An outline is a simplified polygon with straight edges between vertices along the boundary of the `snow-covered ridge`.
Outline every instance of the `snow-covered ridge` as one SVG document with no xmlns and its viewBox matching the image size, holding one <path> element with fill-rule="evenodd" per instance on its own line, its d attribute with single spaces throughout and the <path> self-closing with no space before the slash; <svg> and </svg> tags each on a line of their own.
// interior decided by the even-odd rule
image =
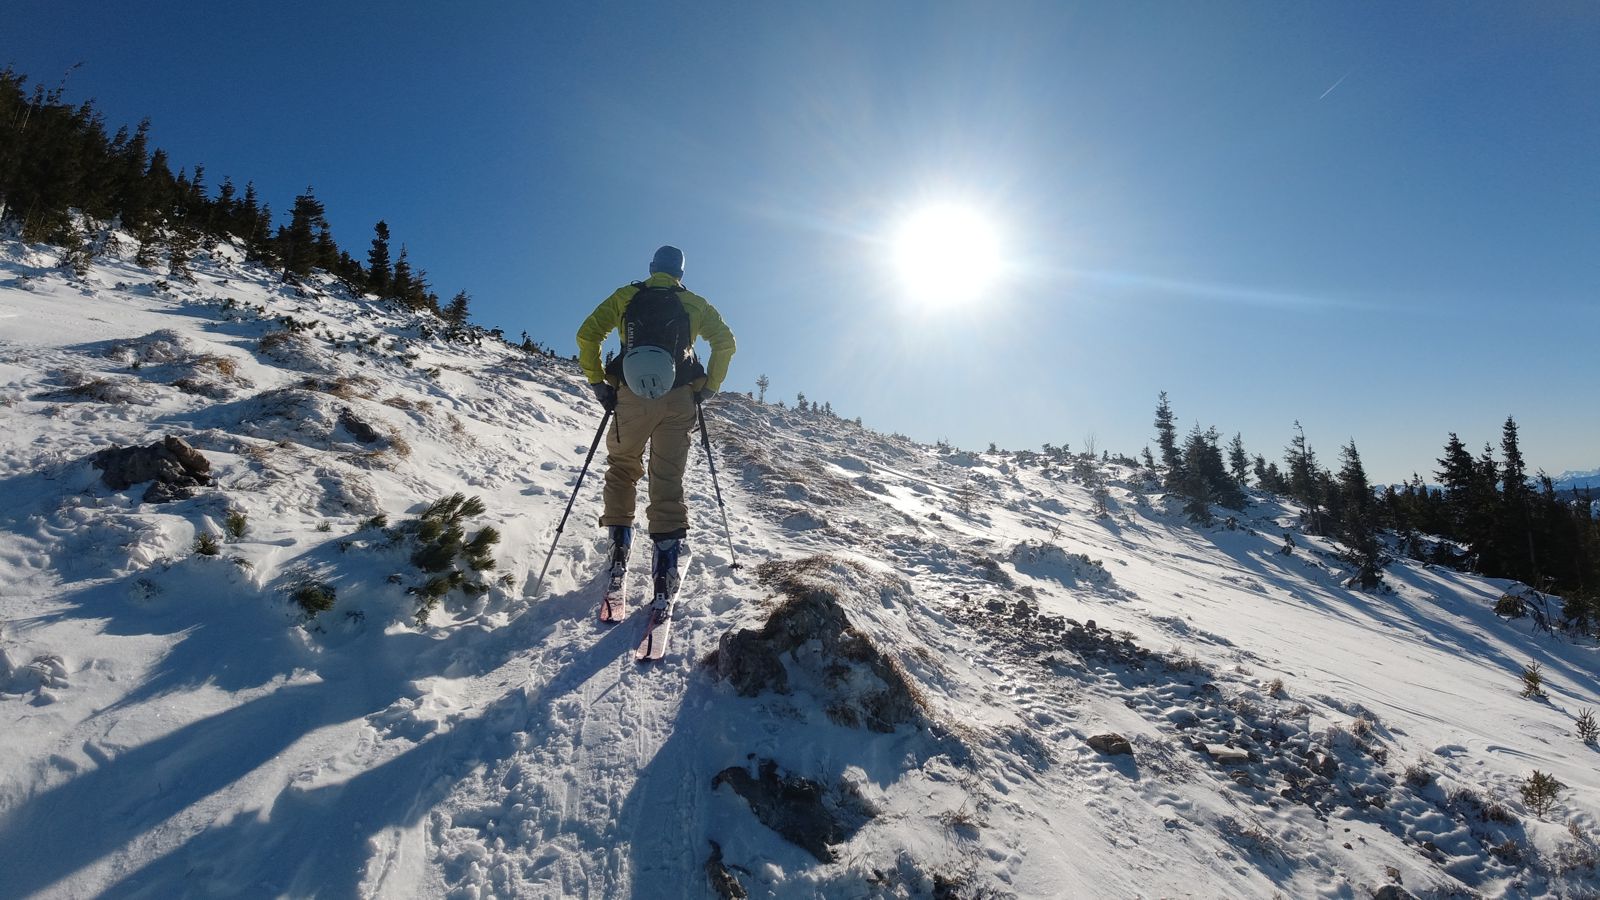
<svg viewBox="0 0 1600 900">
<path fill-rule="evenodd" d="M 49 248 L 0 243 L 0 835 L 6 896 L 712 896 L 738 888 L 756 896 L 1404 896 L 1580 896 L 1594 891 L 1600 755 L 1573 734 L 1580 711 L 1600 706 L 1595 650 L 1492 613 L 1507 584 L 1403 562 L 1389 568 L 1387 593 L 1354 593 L 1327 541 L 1291 532 L 1296 511 L 1263 498 L 1229 528 L 1192 530 L 1136 469 L 1094 463 L 1026 469 L 1006 454 L 950 454 L 831 418 L 724 396 L 708 407 L 733 532 L 725 538 L 698 449 L 688 483 L 696 528 L 670 657 L 650 669 L 632 662 L 634 624 L 596 625 L 598 468 L 585 483 L 541 597 L 526 596 L 600 417 L 575 366 L 497 343 L 444 341 L 434 319 L 350 297 L 326 279 L 287 287 L 224 247 L 194 263 L 195 283 L 169 283 L 112 253 L 74 280 Z M 458 493 L 484 507 L 459 517 L 467 538 L 496 529 L 492 570 L 467 567 L 419 627 L 413 618 L 437 577 L 418 562 L 427 507 Z M 200 450 L 210 470 L 172 502 L 142 503 L 148 484 L 113 490 L 93 463 L 105 448 L 146 446 L 172 435 Z M 1535 813 L 1518 789 L 1535 769 L 1565 784 L 1549 811 Z M 1541 664 L 1546 698 L 1521 698 L 1523 666 Z"/>
<path fill-rule="evenodd" d="M 1566 471 L 1552 480 L 1557 490 L 1579 490 L 1585 488 L 1600 488 L 1600 468 L 1586 471 Z"/>
</svg>

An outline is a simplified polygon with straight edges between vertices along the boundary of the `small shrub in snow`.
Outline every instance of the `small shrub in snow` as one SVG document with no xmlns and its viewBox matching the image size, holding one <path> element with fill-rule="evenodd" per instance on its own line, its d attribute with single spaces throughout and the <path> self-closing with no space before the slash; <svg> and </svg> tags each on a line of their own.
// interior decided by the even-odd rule
<svg viewBox="0 0 1600 900">
<path fill-rule="evenodd" d="M 450 591 L 458 588 L 469 596 L 479 596 L 489 589 L 480 581 L 467 579 L 467 574 L 457 567 L 458 558 L 474 573 L 483 572 L 494 568 L 493 549 L 501 539 L 498 530 L 487 525 L 468 541 L 466 534 L 465 520 L 482 515 L 486 509 L 481 499 L 456 493 L 431 503 L 417 519 L 401 526 L 401 533 L 412 535 L 416 544 L 411 557 L 413 564 L 431 576 L 427 582 L 411 591 L 419 597 L 415 620 L 419 627 L 425 624 L 431 612 Z"/>
<path fill-rule="evenodd" d="M 1435 779 L 1434 773 L 1421 762 L 1417 762 L 1408 766 L 1404 772 L 1404 781 L 1414 789 L 1420 790 L 1432 784 Z"/>
<path fill-rule="evenodd" d="M 291 335 L 289 331 L 272 331 L 262 335 L 258 342 L 258 349 L 263 353 L 269 353 L 286 345 L 290 341 Z"/>
<path fill-rule="evenodd" d="M 1460 787 L 1450 793 L 1447 801 L 1449 806 L 1468 818 L 1513 826 L 1519 823 L 1518 818 L 1504 804 L 1497 801 L 1486 801 L 1474 790 L 1468 787 Z"/>
<path fill-rule="evenodd" d="M 1600 855 L 1593 846 L 1564 842 L 1555 849 L 1552 860 L 1555 870 L 1562 875 L 1568 875 L 1575 872 L 1592 872 L 1600 867 Z"/>
<path fill-rule="evenodd" d="M 1528 808 L 1536 814 L 1542 816 L 1552 810 L 1566 786 L 1551 775 L 1535 770 L 1519 785 L 1519 792 Z"/>
<path fill-rule="evenodd" d="M 220 554 L 220 545 L 215 535 L 209 532 L 203 532 L 197 536 L 194 545 L 194 552 L 199 555 L 213 557 Z"/>
<path fill-rule="evenodd" d="M 1522 867 L 1526 862 L 1526 857 L 1523 847 L 1513 838 L 1508 838 L 1502 842 L 1489 848 L 1490 855 L 1503 864 L 1514 867 Z"/>
<path fill-rule="evenodd" d="M 321 533 L 329 533 L 332 529 L 331 523 L 325 521 L 318 524 L 315 530 Z"/>
<path fill-rule="evenodd" d="M 367 520 L 363 527 L 369 529 L 385 529 L 388 525 L 388 515 L 380 513 Z"/>
<path fill-rule="evenodd" d="M 959 810 L 948 810 L 939 816 L 940 823 L 947 830 L 969 839 L 976 837 L 980 827 L 980 823 L 974 811 L 964 804 Z"/>
<path fill-rule="evenodd" d="M 336 601 L 336 588 L 324 582 L 311 581 L 300 585 L 291 592 L 291 599 L 311 618 L 322 612 L 332 609 Z"/>
<path fill-rule="evenodd" d="M 1510 594 L 1504 594 L 1497 600 L 1494 610 L 1496 615 L 1514 619 L 1524 617 L 1526 613 L 1526 605 L 1521 597 Z"/>
<path fill-rule="evenodd" d="M 1542 685 L 1542 667 L 1536 662 L 1532 662 L 1525 667 L 1521 674 L 1523 685 L 1521 696 L 1527 698 L 1543 698 L 1547 696 Z"/>
<path fill-rule="evenodd" d="M 1218 829 L 1229 842 L 1247 852 L 1260 857 L 1271 858 L 1278 856 L 1280 852 L 1272 836 L 1261 827 L 1252 823 L 1243 822 L 1233 817 L 1225 817 L 1218 822 Z"/>
<path fill-rule="evenodd" d="M 1174 647 L 1169 653 L 1165 660 L 1166 669 L 1173 672 L 1203 674 L 1208 671 L 1206 665 L 1195 655 L 1178 647 Z"/>
<path fill-rule="evenodd" d="M 203 356 L 196 360 L 196 365 L 214 370 L 218 374 L 225 378 L 233 379 L 238 376 L 237 362 L 227 357 L 213 354 Z"/>
<path fill-rule="evenodd" d="M 1274 698 L 1281 698 L 1286 695 L 1286 691 L 1284 683 L 1281 678 L 1274 678 L 1266 687 L 1268 695 Z"/>
<path fill-rule="evenodd" d="M 247 516 L 242 510 L 230 510 L 225 520 L 225 532 L 231 540 L 237 540 L 243 537 L 247 529 L 248 522 Z"/>
<path fill-rule="evenodd" d="M 1593 871 L 1600 868 L 1600 853 L 1591 837 L 1585 834 L 1575 821 L 1568 821 L 1567 829 L 1573 840 L 1571 843 L 1563 842 L 1555 850 L 1552 861 L 1557 872 L 1563 876 L 1578 871 Z"/>
<path fill-rule="evenodd" d="M 1102 484 L 1094 487 L 1092 495 L 1095 503 L 1094 516 L 1098 518 L 1108 518 L 1112 515 L 1110 506 L 1111 496 L 1108 488 Z"/>
<path fill-rule="evenodd" d="M 1583 709 L 1576 719 L 1577 734 L 1585 744 L 1595 744 L 1600 738 L 1600 723 L 1597 723 L 1594 709 Z"/>
<path fill-rule="evenodd" d="M 1358 715 L 1351 723 L 1349 729 L 1350 733 L 1359 740 L 1366 741 L 1373 736 L 1375 729 L 1375 721 L 1364 715 Z"/>
</svg>

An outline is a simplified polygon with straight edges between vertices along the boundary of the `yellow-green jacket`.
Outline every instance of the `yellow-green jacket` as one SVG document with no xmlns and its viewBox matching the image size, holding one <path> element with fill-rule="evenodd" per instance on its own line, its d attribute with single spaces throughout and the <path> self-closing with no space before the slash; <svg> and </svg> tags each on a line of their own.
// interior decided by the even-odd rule
<svg viewBox="0 0 1600 900">
<path fill-rule="evenodd" d="M 719 391 L 737 347 L 734 336 L 714 307 L 702 297 L 684 289 L 677 279 L 666 273 L 654 273 L 643 283 L 647 286 L 676 288 L 681 302 L 689 318 L 692 342 L 703 337 L 711 346 L 711 355 L 707 362 L 705 390 Z M 628 304 L 641 288 L 633 283 L 618 289 L 599 305 L 580 327 L 577 333 L 580 366 L 590 382 L 595 383 L 607 380 L 600 354 L 600 345 L 621 323 Z"/>
</svg>

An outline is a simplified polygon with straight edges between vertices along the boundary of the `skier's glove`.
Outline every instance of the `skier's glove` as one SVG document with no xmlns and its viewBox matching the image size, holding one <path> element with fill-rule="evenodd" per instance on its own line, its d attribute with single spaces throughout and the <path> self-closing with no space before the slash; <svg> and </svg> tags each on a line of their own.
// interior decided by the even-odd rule
<svg viewBox="0 0 1600 900">
<path fill-rule="evenodd" d="M 596 399 L 607 412 L 614 411 L 617 401 L 617 392 L 616 388 L 605 382 L 590 383 L 591 389 Z"/>
<path fill-rule="evenodd" d="M 694 393 L 694 398 L 697 404 L 702 406 L 710 401 L 715 397 L 717 392 L 707 389 L 702 389 Z"/>
</svg>

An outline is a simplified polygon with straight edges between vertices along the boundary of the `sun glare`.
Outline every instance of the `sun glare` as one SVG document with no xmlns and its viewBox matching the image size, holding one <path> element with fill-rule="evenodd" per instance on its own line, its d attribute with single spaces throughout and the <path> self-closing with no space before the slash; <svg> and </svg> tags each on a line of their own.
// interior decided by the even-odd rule
<svg viewBox="0 0 1600 900">
<path fill-rule="evenodd" d="M 959 304 L 980 298 L 993 283 L 1000 272 L 999 241 L 991 222 L 974 209 L 957 205 L 938 205 L 921 208 L 904 221 L 893 240 L 893 261 L 900 283 L 915 294 L 918 300 L 946 306 Z"/>
</svg>

